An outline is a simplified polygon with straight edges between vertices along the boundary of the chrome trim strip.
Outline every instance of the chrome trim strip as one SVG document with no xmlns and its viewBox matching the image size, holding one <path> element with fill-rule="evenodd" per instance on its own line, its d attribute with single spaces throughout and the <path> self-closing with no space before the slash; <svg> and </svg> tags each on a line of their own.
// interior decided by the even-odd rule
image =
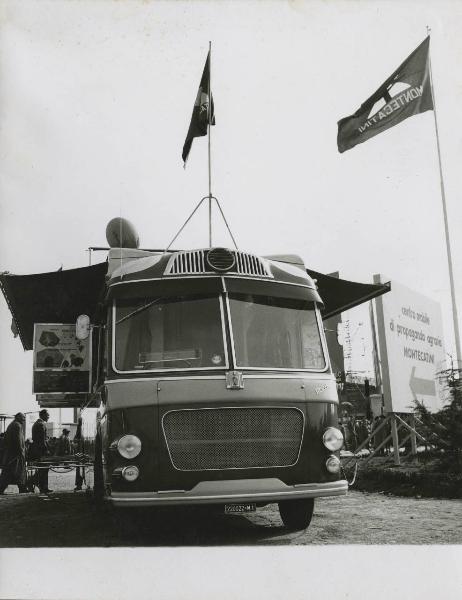
<svg viewBox="0 0 462 600">
<path fill-rule="evenodd" d="M 319 334 L 320 336 L 323 353 L 325 364 L 325 368 L 320 372 L 331 370 L 331 366 L 330 357 L 327 346 L 327 342 L 321 315 L 319 307 L 315 304 L 315 309 L 317 320 Z"/>
<path fill-rule="evenodd" d="M 225 302 L 227 314 L 228 323 L 229 327 L 230 342 L 231 350 L 232 365 L 234 370 L 236 367 L 236 360 L 235 345 L 233 328 L 232 324 L 230 307 L 229 300 L 229 295 L 227 291 L 225 294 Z"/>
<path fill-rule="evenodd" d="M 215 376 L 217 375 L 211 375 L 209 376 L 180 376 L 164 377 L 124 378 L 107 380 L 103 383 L 106 384 L 129 383 L 136 382 L 154 382 L 185 380 L 221 380 L 226 381 L 226 375 Z"/>
<path fill-rule="evenodd" d="M 264 371 L 271 372 L 269 371 L 282 372 L 280 371 L 287 372 L 296 372 L 300 373 L 300 377 L 306 374 L 313 373 L 323 373 L 328 371 L 327 367 L 321 370 L 311 369 L 291 369 L 287 368 L 265 367 L 251 367 L 236 365 L 234 370 L 249 371 Z"/>
<path fill-rule="evenodd" d="M 193 375 L 162 377 L 146 377 L 128 378 L 112 379 L 104 381 L 104 384 L 111 384 L 144 381 L 156 381 L 163 382 L 161 381 L 200 380 L 226 380 L 226 375 L 211 375 Z M 317 373 L 311 373 L 307 372 L 300 375 L 292 374 L 286 374 L 286 375 L 277 373 L 271 374 L 244 374 L 244 379 L 265 379 L 269 380 L 274 379 L 313 380 L 330 381 L 334 382 L 335 380 L 331 376 L 327 377 L 319 378 Z"/>
<path fill-rule="evenodd" d="M 217 296 L 218 297 L 220 308 L 222 338 L 225 361 L 225 364 L 215 367 L 178 368 L 158 369 L 134 370 L 121 371 L 116 368 L 115 359 L 115 350 L 116 314 L 116 299 L 113 299 L 112 314 L 112 368 L 115 373 L 120 374 L 127 374 L 131 373 L 135 374 L 146 373 L 167 373 L 174 372 L 197 371 L 214 371 L 218 370 L 229 369 L 229 359 L 228 355 L 226 333 L 224 317 L 224 308 L 223 304 L 222 293 Z"/>
<path fill-rule="evenodd" d="M 113 283 L 109 283 L 108 287 L 114 287 L 120 285 L 125 285 L 130 284 L 157 281 L 173 281 L 179 278 L 175 276 L 170 277 L 152 277 L 140 279 L 122 281 Z M 221 276 L 216 273 L 209 273 L 208 272 L 198 275 L 188 275 L 183 277 L 185 280 L 190 279 L 194 279 L 217 278 Z"/>
<path fill-rule="evenodd" d="M 225 310 L 223 302 L 223 293 L 220 293 L 219 296 L 220 309 L 221 319 L 222 337 L 224 353 L 225 357 L 225 363 L 222 368 L 228 369 L 230 368 L 229 364 L 228 349 L 226 331 L 225 314 Z"/>
<path fill-rule="evenodd" d="M 224 276 L 233 279 L 249 280 L 262 282 L 267 280 L 262 278 L 246 276 L 247 275 L 231 275 L 219 273 L 214 273 L 204 272 L 203 274 L 197 275 L 182 275 L 185 280 L 190 279 L 195 279 L 216 278 Z M 169 277 L 146 278 L 109 283 L 108 287 L 114 287 L 119 285 L 123 285 L 146 282 L 157 281 L 169 281 L 178 279 L 178 276 L 173 276 Z M 267 278 L 272 283 L 276 283 L 282 285 L 295 286 L 305 288 L 316 291 L 316 287 L 300 283 L 288 282 Z"/>
<path fill-rule="evenodd" d="M 309 372 L 300 372 L 300 374 L 295 374 L 287 373 L 286 375 L 278 373 L 270 374 L 272 373 L 264 374 L 244 373 L 244 377 L 247 379 L 291 379 L 308 380 L 335 381 L 335 378 L 330 373 L 325 373 L 326 377 L 319 377 L 325 374 L 312 371 Z"/>
<path fill-rule="evenodd" d="M 179 495 L 166 496 L 160 492 L 130 493 L 113 492 L 106 500 L 111 503 L 129 506 L 144 505 L 149 504 L 155 505 L 168 504 L 175 505 L 210 503 L 226 503 L 267 501 L 268 503 L 295 497 L 306 498 L 324 497 L 346 495 L 348 491 L 348 483 L 345 479 L 333 482 L 318 483 L 290 486 L 281 485 L 281 489 L 276 491 L 220 494 L 195 495 L 193 490 L 179 492 Z"/>
<path fill-rule="evenodd" d="M 305 415 L 303 411 L 297 407 L 287 405 L 287 406 L 274 405 L 268 406 L 260 406 L 247 405 L 243 406 L 222 406 L 181 409 L 176 409 L 170 410 L 163 414 L 161 421 L 162 429 L 167 449 L 172 465 L 175 470 L 182 472 L 213 471 L 231 471 L 255 469 L 287 468 L 295 466 L 297 464 L 300 457 L 305 429 Z M 204 468 L 198 469 L 180 469 L 175 466 L 170 450 L 167 439 L 164 426 L 164 420 L 167 415 L 174 412 L 195 412 L 202 411 L 230 409 L 242 409 L 246 410 L 253 409 L 276 409 L 286 409 L 295 410 L 301 413 L 303 421 L 302 426 L 302 430 L 297 457 L 294 463 L 287 465 L 274 465 L 262 467 L 232 467 L 211 469 L 213 468 L 206 469 Z"/>
<path fill-rule="evenodd" d="M 312 286 L 300 283 L 288 282 L 273 279 L 269 282 L 283 285 L 300 287 L 304 288 L 317 291 L 315 286 Z M 226 274 L 225 276 L 230 279 L 252 280 L 261 282 L 262 281 L 266 281 L 265 279 L 246 276 L 244 275 L 230 275 Z"/>
</svg>

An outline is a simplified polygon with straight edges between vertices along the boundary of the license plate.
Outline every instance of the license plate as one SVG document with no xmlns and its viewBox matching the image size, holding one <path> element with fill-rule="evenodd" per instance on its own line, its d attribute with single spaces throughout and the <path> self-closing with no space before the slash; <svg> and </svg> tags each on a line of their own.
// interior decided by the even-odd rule
<svg viewBox="0 0 462 600">
<path fill-rule="evenodd" d="M 241 504 L 226 504 L 225 507 L 225 512 L 226 514 L 235 513 L 240 513 L 255 512 L 256 510 L 256 504 L 252 503 L 243 503 Z"/>
</svg>

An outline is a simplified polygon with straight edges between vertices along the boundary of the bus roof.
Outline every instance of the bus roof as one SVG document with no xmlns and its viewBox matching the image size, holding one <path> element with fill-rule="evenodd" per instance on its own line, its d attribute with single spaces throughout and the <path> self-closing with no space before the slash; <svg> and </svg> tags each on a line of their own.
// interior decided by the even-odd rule
<svg viewBox="0 0 462 600">
<path fill-rule="evenodd" d="M 16 275 L 5 272 L 0 274 L 0 286 L 11 312 L 14 324 L 25 350 L 30 350 L 33 346 L 34 323 L 74 323 L 80 314 L 87 314 L 93 320 L 108 288 L 107 283 L 119 289 L 128 288 L 121 282 L 141 280 L 149 273 L 153 274 L 159 269 L 159 278 L 173 286 L 181 286 L 181 282 L 188 281 L 188 291 L 195 280 L 223 291 L 225 285 L 227 291 L 272 294 L 273 289 L 277 295 L 301 295 L 324 303 L 323 318 L 329 317 L 390 291 L 389 284 L 376 285 L 354 282 L 336 278 L 307 269 L 298 263 L 260 257 L 269 272 L 260 276 L 228 273 L 217 277 L 217 272 L 207 273 L 179 277 L 171 272 L 163 276 L 168 264 L 172 269 L 174 253 L 148 253 L 137 262 L 122 258 L 122 270 L 118 274 L 114 267 L 118 261 L 120 269 L 120 252 L 117 260 L 117 250 L 111 250 L 112 255 L 107 262 L 81 268 L 26 275 Z"/>
</svg>

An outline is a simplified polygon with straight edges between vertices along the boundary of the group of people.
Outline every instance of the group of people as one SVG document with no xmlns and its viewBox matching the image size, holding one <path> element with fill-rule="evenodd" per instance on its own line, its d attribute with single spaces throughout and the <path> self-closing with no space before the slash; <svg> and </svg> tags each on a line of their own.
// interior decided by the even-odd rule
<svg viewBox="0 0 462 600">
<path fill-rule="evenodd" d="M 72 454 L 72 443 L 69 438 L 70 430 L 65 429 L 53 449 L 49 443 L 46 425 L 50 415 L 46 409 L 42 409 L 39 413 L 39 417 L 32 426 L 32 442 L 27 445 L 24 435 L 26 416 L 20 412 L 15 415 L 14 419 L 8 426 L 2 439 L 0 461 L 2 469 L 0 476 L 0 494 L 4 494 L 6 488 L 10 485 L 17 485 L 20 493 L 25 493 L 29 491 L 27 484 L 27 461 L 39 461 L 45 457 L 53 455 L 62 457 Z M 48 479 L 49 469 L 45 466 L 37 466 L 33 481 L 34 486 L 37 485 L 41 493 L 48 494 L 53 492 L 48 485 Z M 77 469 L 76 480 L 76 490 L 82 489 L 83 479 L 79 469 Z M 75 438 L 77 445 L 81 437 L 81 421 L 80 421 Z"/>
<path fill-rule="evenodd" d="M 49 454 L 55 456 L 65 456 L 72 453 L 72 443 L 69 437 L 70 430 L 63 428 L 62 435 L 58 438 L 54 436 L 50 438 L 48 438 L 47 442 Z M 26 440 L 26 455 L 30 444 L 30 440 Z"/>
</svg>

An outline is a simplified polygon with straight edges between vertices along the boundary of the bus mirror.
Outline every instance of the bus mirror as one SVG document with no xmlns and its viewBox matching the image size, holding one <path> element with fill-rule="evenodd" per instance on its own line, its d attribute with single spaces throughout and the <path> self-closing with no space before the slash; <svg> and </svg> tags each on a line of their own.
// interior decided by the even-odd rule
<svg viewBox="0 0 462 600">
<path fill-rule="evenodd" d="M 76 339 L 83 340 L 87 339 L 90 333 L 90 319 L 88 315 L 81 315 L 77 318 L 76 325 Z"/>
</svg>

